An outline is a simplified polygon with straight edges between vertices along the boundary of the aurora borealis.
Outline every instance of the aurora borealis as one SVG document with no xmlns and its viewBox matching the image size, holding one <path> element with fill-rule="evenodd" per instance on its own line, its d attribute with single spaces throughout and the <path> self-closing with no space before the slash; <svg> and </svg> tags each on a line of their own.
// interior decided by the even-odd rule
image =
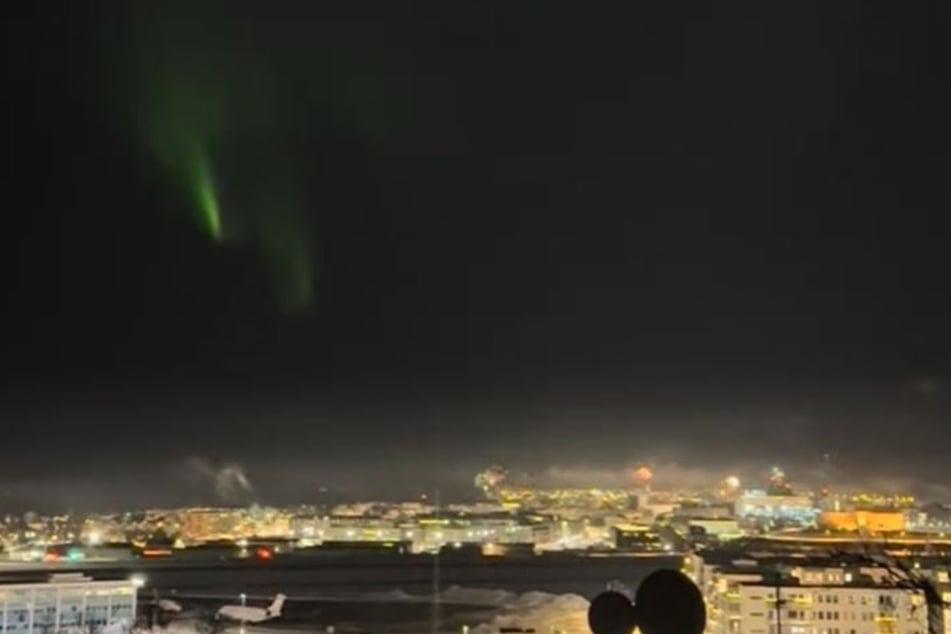
<svg viewBox="0 0 951 634">
<path fill-rule="evenodd" d="M 139 25 L 132 50 L 138 54 L 119 67 L 123 83 L 134 87 L 132 102 L 146 147 L 180 192 L 182 217 L 190 217 L 195 227 L 220 248 L 245 249 L 255 253 L 272 276 L 275 297 L 288 310 L 306 308 L 313 299 L 315 271 L 312 234 L 315 228 L 303 219 L 309 212 L 300 206 L 302 183 L 291 175 L 293 157 L 286 155 L 286 139 L 293 134 L 284 118 L 287 111 L 279 104 L 281 75 L 272 58 L 249 59 L 234 30 L 220 27 L 217 39 L 209 40 L 194 28 L 182 27 L 157 9 L 155 18 Z M 245 68 L 235 61 L 243 58 L 259 71 L 253 80 L 244 74 Z M 146 59 L 155 64 L 145 71 Z"/>
<path fill-rule="evenodd" d="M 6 35 L 8 85 L 5 271 L 0 417 L 6 424 L 0 468 L 43 476 L 61 459 L 102 484 L 199 449 L 216 459 L 304 464 L 295 474 L 339 463 L 385 478 L 441 460 L 463 470 L 493 462 L 591 466 L 667 450 L 673 462 L 725 463 L 741 438 L 747 453 L 794 470 L 829 453 L 852 474 L 913 473 L 915 478 L 946 481 L 951 429 L 951 280 L 949 62 L 944 4 L 857 3 L 617 4 L 480 2 L 104 1 L 100 3 L 12 3 Z"/>
</svg>

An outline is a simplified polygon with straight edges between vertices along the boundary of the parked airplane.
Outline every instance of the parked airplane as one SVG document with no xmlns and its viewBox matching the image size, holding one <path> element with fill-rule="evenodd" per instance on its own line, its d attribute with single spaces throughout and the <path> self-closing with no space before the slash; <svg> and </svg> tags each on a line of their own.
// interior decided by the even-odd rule
<svg viewBox="0 0 951 634">
<path fill-rule="evenodd" d="M 267 608 L 241 605 L 226 605 L 219 608 L 215 616 L 216 620 L 226 619 L 243 623 L 257 623 L 276 618 L 280 616 L 284 602 L 287 597 L 283 594 L 277 594 L 272 602 Z"/>
<path fill-rule="evenodd" d="M 159 610 L 166 612 L 171 612 L 175 613 L 182 612 L 182 606 L 177 602 L 173 600 L 169 599 L 159 599 L 156 604 Z"/>
</svg>

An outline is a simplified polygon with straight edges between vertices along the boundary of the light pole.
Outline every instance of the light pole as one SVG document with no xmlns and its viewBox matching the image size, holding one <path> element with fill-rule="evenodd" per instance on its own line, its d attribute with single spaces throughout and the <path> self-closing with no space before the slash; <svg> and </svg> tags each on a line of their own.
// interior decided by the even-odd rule
<svg viewBox="0 0 951 634">
<path fill-rule="evenodd" d="M 776 634 L 782 634 L 782 620 L 781 611 L 786 602 L 785 600 L 781 598 L 781 594 L 782 582 L 781 573 L 777 570 L 775 580 L 775 597 L 776 619 Z"/>
</svg>

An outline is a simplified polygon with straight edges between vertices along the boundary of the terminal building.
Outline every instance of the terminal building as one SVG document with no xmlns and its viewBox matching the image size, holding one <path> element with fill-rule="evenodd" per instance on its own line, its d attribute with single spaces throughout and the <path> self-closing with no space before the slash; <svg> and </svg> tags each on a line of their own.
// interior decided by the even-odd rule
<svg viewBox="0 0 951 634">
<path fill-rule="evenodd" d="M 0 584 L 0 634 L 129 634 L 134 623 L 136 612 L 136 595 L 139 584 L 133 580 L 107 581 L 94 580 L 81 574 L 52 575 L 49 582 Z"/>
</svg>

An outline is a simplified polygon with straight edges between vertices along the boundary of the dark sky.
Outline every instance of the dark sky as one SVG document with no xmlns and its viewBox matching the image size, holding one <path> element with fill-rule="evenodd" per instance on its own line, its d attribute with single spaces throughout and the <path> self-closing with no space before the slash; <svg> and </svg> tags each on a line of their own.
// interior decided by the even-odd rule
<svg viewBox="0 0 951 634">
<path fill-rule="evenodd" d="M 557 465 L 610 469 L 645 457 L 711 469 L 778 462 L 808 470 L 830 451 L 844 473 L 950 484 L 951 422 L 951 64 L 947 2 L 636 3 L 486 2 L 168 2 L 131 4 L 25 3 L 7 10 L 7 104 L 2 352 L 0 479 L 17 498 L 28 485 L 74 504 L 182 499 L 181 464 L 190 458 L 245 465 L 263 500 L 307 498 L 316 487 L 415 490 L 497 460 L 539 471 Z M 213 199 L 220 230 L 208 224 Z"/>
</svg>

